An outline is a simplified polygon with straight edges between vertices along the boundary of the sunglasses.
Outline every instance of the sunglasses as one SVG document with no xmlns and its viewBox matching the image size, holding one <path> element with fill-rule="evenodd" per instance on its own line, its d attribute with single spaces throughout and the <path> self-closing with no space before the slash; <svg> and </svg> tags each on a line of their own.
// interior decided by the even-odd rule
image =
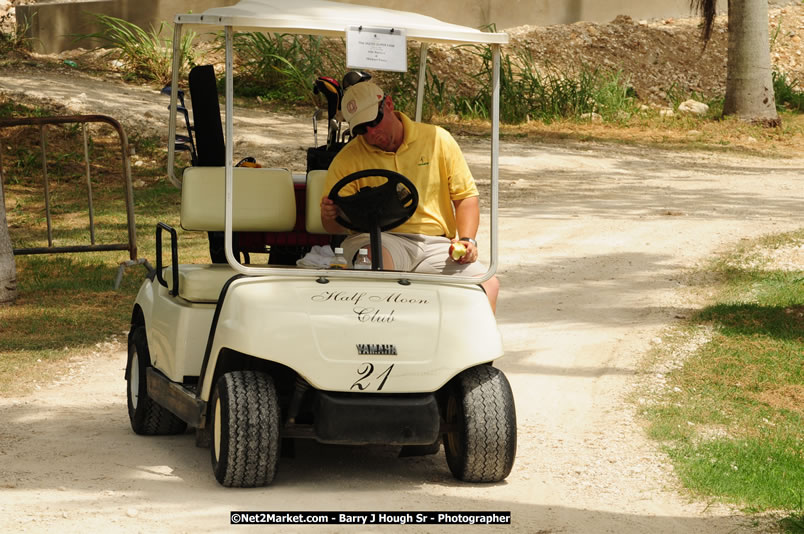
<svg viewBox="0 0 804 534">
<path fill-rule="evenodd" d="M 378 113 L 375 119 L 369 122 L 363 123 L 351 128 L 351 133 L 355 136 L 362 135 L 366 133 L 369 127 L 376 127 L 383 119 L 383 108 L 385 97 L 379 103 L 378 109 Z"/>
</svg>

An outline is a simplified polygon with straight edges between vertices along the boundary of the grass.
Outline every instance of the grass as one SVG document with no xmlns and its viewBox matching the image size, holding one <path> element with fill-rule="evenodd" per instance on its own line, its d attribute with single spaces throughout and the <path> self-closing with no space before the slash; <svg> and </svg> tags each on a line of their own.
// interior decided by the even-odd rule
<svg viewBox="0 0 804 534">
<path fill-rule="evenodd" d="M 126 269 L 119 292 L 113 289 L 119 263 L 129 258 L 125 251 L 16 256 L 19 297 L 14 305 L 0 308 L 0 395 L 22 394 L 60 375 L 73 358 L 94 351 L 96 346 L 127 330 L 133 301 L 145 274 L 143 266 Z M 9 229 L 15 248 L 47 245 L 40 157 L 38 149 L 38 130 L 34 128 L 0 129 L 0 141 L 3 145 L 6 177 L 5 194 Z M 82 135 L 73 128 L 50 127 L 48 131 L 48 154 L 54 245 L 89 245 L 87 197 Z M 133 135 L 129 139 L 139 159 L 154 163 L 134 168 L 136 229 L 140 256 L 155 261 L 154 239 L 155 225 L 159 220 L 178 227 L 180 192 L 162 178 L 166 155 L 160 140 Z M 90 155 L 97 243 L 127 243 L 127 227 L 119 155 L 119 140 L 110 127 L 91 128 Z M 179 230 L 182 260 L 193 261 L 207 255 L 206 236 Z M 4 101 L 0 97 L 0 117 L 36 115 L 43 111 Z M 7 150 L 12 144 L 19 150 L 35 154 L 35 163 L 29 166 L 7 165 L 16 156 Z"/>
<path fill-rule="evenodd" d="M 800 113 L 804 112 L 804 88 L 801 88 L 797 79 L 789 79 L 786 73 L 781 73 L 775 70 L 773 70 L 772 77 L 776 103 L 778 111 L 789 110 Z"/>
<path fill-rule="evenodd" d="M 692 333 L 709 332 L 708 339 L 665 375 L 666 385 L 657 392 L 644 412 L 650 424 L 649 434 L 663 444 L 683 484 L 698 494 L 737 504 L 749 511 L 783 510 L 786 516 L 782 525 L 791 532 L 801 532 L 804 488 L 804 313 L 804 272 L 801 265 L 777 263 L 776 257 L 789 258 L 794 251 L 804 246 L 804 229 L 789 234 L 767 237 L 716 261 L 707 271 L 718 278 L 720 285 L 714 302 L 694 315 L 687 326 Z M 681 333 L 679 338 L 659 355 L 660 361 L 666 363 L 692 335 Z"/>
</svg>

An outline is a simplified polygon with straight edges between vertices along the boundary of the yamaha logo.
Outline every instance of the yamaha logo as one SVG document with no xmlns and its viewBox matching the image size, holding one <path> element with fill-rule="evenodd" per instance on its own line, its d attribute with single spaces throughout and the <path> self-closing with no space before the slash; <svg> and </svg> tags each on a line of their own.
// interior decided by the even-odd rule
<svg viewBox="0 0 804 534">
<path fill-rule="evenodd" d="M 395 345 L 391 344 L 356 344 L 358 355 L 397 355 L 397 350 Z"/>
</svg>

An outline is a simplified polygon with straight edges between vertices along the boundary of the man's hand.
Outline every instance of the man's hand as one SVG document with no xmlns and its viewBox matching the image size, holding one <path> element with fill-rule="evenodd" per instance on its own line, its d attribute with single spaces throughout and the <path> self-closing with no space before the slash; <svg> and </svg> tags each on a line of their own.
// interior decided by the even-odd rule
<svg viewBox="0 0 804 534">
<path fill-rule="evenodd" d="M 475 196 L 453 201 L 455 209 L 456 220 L 458 235 L 465 237 L 471 237 L 476 236 L 479 224 L 479 198 Z M 467 249 L 466 255 L 457 263 L 465 264 L 477 261 L 479 252 L 477 248 L 473 243 L 465 241 L 460 241 Z M 453 244 L 457 239 L 452 239 Z"/>
<path fill-rule="evenodd" d="M 322 199 L 320 206 L 322 223 L 325 225 L 329 222 L 334 222 L 337 215 L 337 208 L 334 203 L 332 199 L 326 197 Z"/>
<path fill-rule="evenodd" d="M 478 258 L 479 252 L 476 246 L 469 242 L 465 241 L 461 241 L 455 238 L 451 239 L 451 243 L 459 243 L 466 248 L 466 254 L 458 260 L 454 260 L 450 255 L 450 259 L 455 262 L 461 264 L 474 263 Z"/>
<path fill-rule="evenodd" d="M 344 228 L 335 220 L 338 214 L 338 210 L 333 200 L 327 197 L 322 199 L 320 206 L 321 220 L 323 226 L 329 233 L 336 234 L 341 234 L 346 233 L 346 229 Z"/>
</svg>

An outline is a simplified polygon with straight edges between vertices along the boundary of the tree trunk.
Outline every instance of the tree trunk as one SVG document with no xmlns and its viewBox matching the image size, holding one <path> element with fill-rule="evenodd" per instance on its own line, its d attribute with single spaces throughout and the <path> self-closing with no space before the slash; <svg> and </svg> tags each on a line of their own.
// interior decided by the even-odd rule
<svg viewBox="0 0 804 534">
<path fill-rule="evenodd" d="M 759 123 L 768 126 L 779 126 L 780 120 L 776 111 L 770 57 L 767 0 L 728 0 L 728 44 L 726 92 L 724 106 L 724 115 L 734 115 L 743 120 Z M 703 22 L 702 38 L 705 46 L 709 41 L 716 14 L 717 0 L 690 0 L 690 8 L 701 15 Z"/>
<path fill-rule="evenodd" d="M 4 196 L 3 192 L 2 181 L 0 181 L 0 305 L 9 304 L 15 300 L 17 295 L 16 267 L 11 243 L 7 225 Z"/>
<path fill-rule="evenodd" d="M 734 115 L 741 119 L 776 127 L 780 121 L 776 110 L 770 58 L 768 20 L 768 6 L 766 0 L 728 0 L 728 58 L 726 92 L 724 106 L 724 115 Z"/>
</svg>

